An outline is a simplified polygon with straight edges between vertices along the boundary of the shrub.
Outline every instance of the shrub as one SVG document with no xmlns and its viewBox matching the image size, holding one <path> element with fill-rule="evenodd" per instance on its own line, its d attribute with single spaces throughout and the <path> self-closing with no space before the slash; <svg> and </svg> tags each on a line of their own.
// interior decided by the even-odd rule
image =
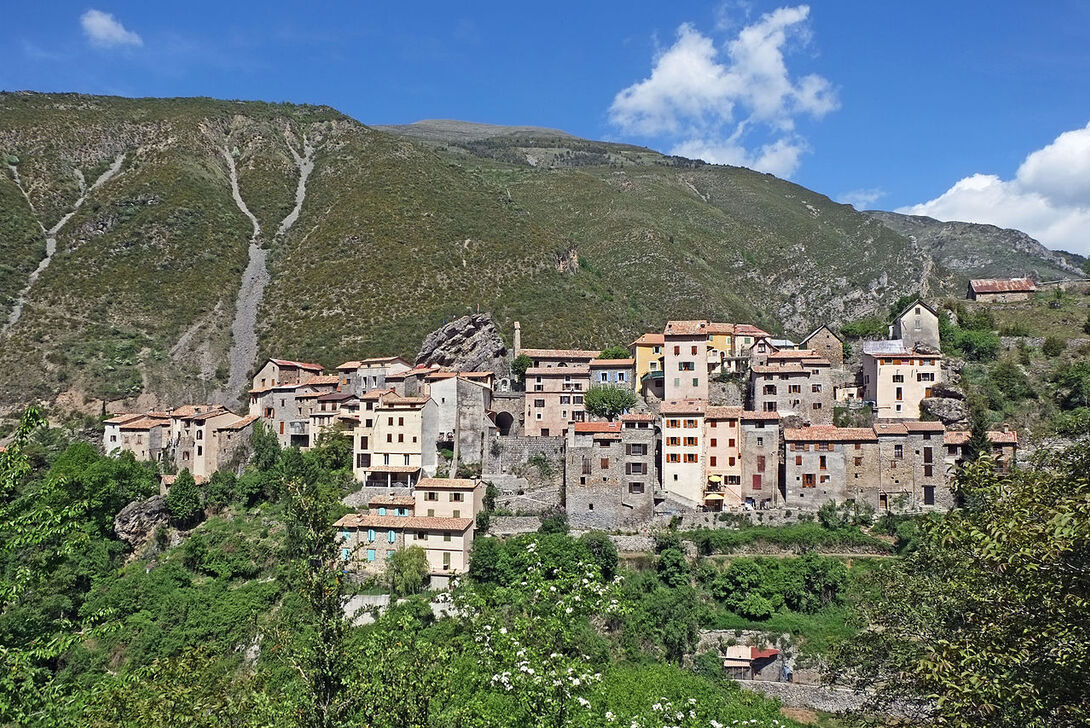
<svg viewBox="0 0 1090 728">
<path fill-rule="evenodd" d="M 1042 347 L 1042 351 L 1045 356 L 1049 358 L 1054 358 L 1060 356 L 1066 349 L 1066 341 L 1060 337 L 1050 336 L 1044 340 Z"/>
<path fill-rule="evenodd" d="M 620 345 L 612 345 L 603 349 L 597 358 L 600 359 L 626 359 L 631 357 L 631 353 L 627 347 Z"/>
<path fill-rule="evenodd" d="M 519 383 L 523 383 L 525 378 L 525 373 L 527 369 L 531 367 L 533 363 L 529 356 L 521 354 L 513 360 L 511 367 L 511 371 Z"/>
<path fill-rule="evenodd" d="M 667 585 L 671 587 L 685 586 L 689 584 L 689 570 L 687 561 L 683 551 L 677 548 L 669 548 L 660 553 L 656 568 L 660 579 Z"/>
<path fill-rule="evenodd" d="M 631 390 L 624 388 L 612 386 L 593 386 L 588 389 L 584 398 L 584 409 L 591 415 L 597 417 L 605 417 L 611 421 L 636 405 L 638 401 L 636 394 Z"/>
<path fill-rule="evenodd" d="M 570 529 L 567 514 L 563 512 L 557 512 L 543 518 L 537 533 L 546 534 L 568 534 Z"/>
<path fill-rule="evenodd" d="M 618 561 L 618 553 L 615 545 L 606 533 L 599 531 L 592 531 L 583 535 L 579 540 L 584 545 L 599 568 L 605 581 L 612 580 L 617 571 Z"/>
<path fill-rule="evenodd" d="M 383 577 L 384 581 L 392 596 L 404 596 L 419 593 L 424 589 L 429 569 L 426 555 L 423 549 L 418 547 L 408 547 L 393 552 L 388 561 Z"/>
</svg>

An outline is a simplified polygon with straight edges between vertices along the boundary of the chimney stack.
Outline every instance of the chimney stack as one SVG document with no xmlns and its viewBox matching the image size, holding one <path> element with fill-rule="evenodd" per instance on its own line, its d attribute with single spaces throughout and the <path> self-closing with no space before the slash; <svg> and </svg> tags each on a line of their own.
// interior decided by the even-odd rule
<svg viewBox="0 0 1090 728">
<path fill-rule="evenodd" d="M 514 355 L 517 359 L 521 350 L 521 330 L 519 321 L 514 321 L 514 332 L 513 341 Z"/>
</svg>

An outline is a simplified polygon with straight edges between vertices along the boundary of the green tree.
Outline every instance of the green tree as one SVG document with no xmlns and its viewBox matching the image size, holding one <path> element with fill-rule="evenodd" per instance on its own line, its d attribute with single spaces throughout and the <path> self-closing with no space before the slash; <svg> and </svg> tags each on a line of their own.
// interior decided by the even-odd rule
<svg viewBox="0 0 1090 728">
<path fill-rule="evenodd" d="M 276 434 L 262 422 L 258 421 L 254 425 L 251 442 L 253 452 L 252 463 L 258 471 L 269 471 L 275 467 L 279 457 L 281 449 Z"/>
<path fill-rule="evenodd" d="M 505 575 L 505 571 L 502 565 L 503 547 L 498 539 L 490 537 L 474 538 L 470 556 L 470 574 L 474 581 L 481 583 L 503 583 Z"/>
<path fill-rule="evenodd" d="M 217 470 L 210 478 L 205 489 L 207 505 L 215 509 L 223 508 L 236 500 L 237 494 L 236 488 L 238 479 L 234 473 L 228 470 Z"/>
<path fill-rule="evenodd" d="M 520 384 L 524 383 L 526 371 L 532 366 L 533 362 L 531 358 L 524 354 L 519 354 L 513 361 L 511 365 L 511 372 Z"/>
<path fill-rule="evenodd" d="M 976 460 L 982 456 L 990 455 L 992 451 L 991 444 L 988 434 L 988 421 L 983 405 L 974 401 L 970 406 L 970 436 L 965 446 L 965 459 L 970 462 Z"/>
<path fill-rule="evenodd" d="M 1049 358 L 1055 358 L 1061 355 L 1066 349 L 1066 341 L 1060 337 L 1052 336 L 1048 336 L 1044 341 L 1042 345 L 1042 353 Z"/>
<path fill-rule="evenodd" d="M 618 552 L 613 542 L 606 533 L 599 531 L 590 531 L 579 538 L 580 542 L 586 547 L 591 557 L 599 568 L 604 579 L 608 581 L 612 580 L 616 574 L 618 565 Z"/>
<path fill-rule="evenodd" d="M 1090 361 L 1083 360 L 1076 363 L 1063 363 L 1054 368 L 1048 377 L 1056 388 L 1056 397 L 1061 407 L 1066 410 L 1071 410 L 1084 407 L 1090 407 Z"/>
<path fill-rule="evenodd" d="M 605 417 L 611 421 L 636 405 L 639 400 L 634 392 L 628 389 L 611 386 L 593 386 L 588 389 L 584 397 L 584 408 L 586 412 L 596 417 Z"/>
<path fill-rule="evenodd" d="M 568 518 L 566 512 L 556 512 L 543 518 L 539 527 L 538 533 L 543 534 L 567 534 L 570 530 Z"/>
<path fill-rule="evenodd" d="M 351 708 L 352 694 L 344 688 L 351 656 L 346 651 L 345 637 L 348 626 L 344 613 L 346 597 L 336 529 L 333 525 L 339 506 L 338 490 L 319 477 L 313 463 L 295 451 L 282 465 L 287 552 L 290 557 L 289 571 L 293 590 L 305 608 L 295 632 L 296 636 L 291 653 L 292 667 L 302 678 L 304 688 L 297 722 L 304 728 L 335 728 Z"/>
<path fill-rule="evenodd" d="M 992 365 L 988 376 L 1005 398 L 1017 402 L 1034 397 L 1035 393 L 1027 376 L 1017 363 L 1007 357 Z"/>
<path fill-rule="evenodd" d="M 661 552 L 657 560 L 656 569 L 659 577 L 667 586 L 674 587 L 687 586 L 690 582 L 689 566 L 683 550 L 676 548 L 667 548 Z"/>
<path fill-rule="evenodd" d="M 352 470 L 353 446 L 350 432 L 341 427 L 335 428 L 327 428 L 321 431 L 315 441 L 315 445 L 310 451 L 317 460 L 320 466 L 328 470 Z"/>
<path fill-rule="evenodd" d="M 426 555 L 423 549 L 418 547 L 409 547 L 395 551 L 388 560 L 384 575 L 384 581 L 392 596 L 397 597 L 410 595 L 419 593 L 425 589 L 429 569 Z"/>
<path fill-rule="evenodd" d="M 896 702 L 912 707 L 915 724 L 961 727 L 1086 726 L 1090 719 L 1090 596 L 1090 450 L 1084 441 L 1062 453 L 1044 453 L 1034 464 L 1002 475 L 988 457 L 970 464 L 957 478 L 955 488 L 980 506 L 972 509 L 956 509 L 943 516 L 921 522 L 916 550 L 871 572 L 862 588 L 861 635 L 838 648 L 831 678 L 874 693 L 868 712 L 879 715 Z"/>
<path fill-rule="evenodd" d="M 166 499 L 166 507 L 170 515 L 170 522 L 179 528 L 189 528 L 199 522 L 203 508 L 201 500 L 201 493 L 192 475 L 188 469 L 184 469 L 176 477 L 168 492 Z"/>
<path fill-rule="evenodd" d="M 627 347 L 620 345 L 612 345 L 602 349 L 597 359 L 624 359 L 631 358 L 632 354 Z"/>
<path fill-rule="evenodd" d="M 889 322 L 891 323 L 914 302 L 920 299 L 919 293 L 910 293 L 900 297 L 892 303 L 889 309 Z"/>
</svg>

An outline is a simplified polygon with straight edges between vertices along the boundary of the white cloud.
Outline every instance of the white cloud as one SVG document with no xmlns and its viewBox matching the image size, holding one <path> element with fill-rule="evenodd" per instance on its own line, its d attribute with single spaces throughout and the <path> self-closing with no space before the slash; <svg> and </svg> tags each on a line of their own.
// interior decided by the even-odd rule
<svg viewBox="0 0 1090 728">
<path fill-rule="evenodd" d="M 618 92 L 609 110 L 611 121 L 627 133 L 645 136 L 664 136 L 673 146 L 672 153 L 701 157 L 707 161 L 740 164 L 787 177 L 797 169 L 802 154 L 809 148 L 795 130 L 795 119 L 802 115 L 820 118 L 839 107 L 836 94 L 829 81 L 815 74 L 793 79 L 787 67 L 785 51 L 792 41 L 805 45 L 809 37 L 806 23 L 810 8 L 804 6 L 779 8 L 745 27 L 720 50 L 713 40 L 688 23 L 679 26 L 676 43 L 656 57 L 650 76 Z M 747 145 L 742 141 L 755 130 L 764 131 L 765 140 Z"/>
<path fill-rule="evenodd" d="M 80 17 L 80 22 L 84 33 L 91 44 L 101 48 L 112 48 L 122 46 L 143 46 L 143 40 L 137 33 L 127 30 L 112 14 L 91 8 Z"/>
<path fill-rule="evenodd" d="M 870 209 L 875 202 L 885 196 L 885 191 L 880 188 L 862 188 L 842 193 L 837 197 L 837 201 L 843 204 L 850 204 L 858 210 Z"/>
<path fill-rule="evenodd" d="M 960 180 L 940 196 L 927 202 L 898 209 L 901 213 L 928 216 L 941 220 L 983 223 L 1022 230 L 1049 247 L 1090 254 L 1090 124 L 1083 128 L 1063 133 L 1050 144 L 1029 154 L 1010 181 L 994 175 L 978 173 Z"/>
</svg>

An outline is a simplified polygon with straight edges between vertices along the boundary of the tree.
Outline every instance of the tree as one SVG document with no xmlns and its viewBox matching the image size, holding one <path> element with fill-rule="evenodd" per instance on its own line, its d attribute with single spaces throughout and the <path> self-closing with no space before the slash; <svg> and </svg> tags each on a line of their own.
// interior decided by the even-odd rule
<svg viewBox="0 0 1090 728">
<path fill-rule="evenodd" d="M 991 444 L 988 434 L 988 421 L 983 407 L 978 401 L 970 404 L 971 409 L 970 416 L 970 436 L 965 446 L 965 461 L 974 461 L 984 455 L 990 455 L 992 451 Z"/>
<path fill-rule="evenodd" d="M 545 534 L 567 534 L 570 529 L 567 514 L 564 512 L 557 512 L 543 518 L 539 527 L 538 533 Z"/>
<path fill-rule="evenodd" d="M 636 405 L 638 400 L 634 392 L 629 389 L 611 386 L 593 386 L 588 389 L 584 398 L 584 410 L 593 416 L 606 418 L 611 421 Z"/>
<path fill-rule="evenodd" d="M 280 454 L 280 446 L 276 434 L 263 423 L 259 421 L 254 426 L 251 438 L 251 444 L 253 451 L 252 463 L 258 471 L 268 471 L 274 469 Z"/>
<path fill-rule="evenodd" d="M 286 532 L 290 579 L 294 591 L 305 607 L 291 652 L 292 667 L 303 679 L 302 705 L 298 717 L 302 728 L 333 728 L 340 725 L 351 706 L 352 695 L 344 689 L 350 658 L 344 641 L 348 626 L 344 612 L 346 597 L 336 529 L 333 524 L 340 505 L 337 489 L 318 477 L 313 464 L 296 451 L 288 451 L 296 456 L 286 458 L 282 466 Z"/>
<path fill-rule="evenodd" d="M 1049 358 L 1055 358 L 1061 355 L 1066 350 L 1066 343 L 1064 339 L 1054 336 L 1048 336 L 1042 344 L 1042 353 Z"/>
<path fill-rule="evenodd" d="M 533 362 L 530 357 L 524 354 L 519 354 L 513 361 L 511 367 L 511 372 L 519 383 L 524 383 L 526 371 L 532 366 Z"/>
<path fill-rule="evenodd" d="M 206 503 L 213 508 L 222 508 L 235 501 L 237 492 L 236 487 L 238 478 L 230 470 L 217 470 L 209 479 L 206 489 Z"/>
<path fill-rule="evenodd" d="M 921 521 L 916 550 L 903 558 L 886 562 L 868 575 L 859 593 L 865 596 L 860 606 L 861 635 L 837 648 L 830 678 L 874 693 L 866 712 L 879 715 L 896 703 L 911 710 L 912 724 L 945 725 L 955 728 L 1088 725 L 1090 715 L 1090 571 L 1090 451 L 1085 433 L 1081 442 L 1061 453 L 1043 452 L 1031 467 L 1000 474 L 989 457 L 970 463 L 954 482 L 959 493 L 980 505 L 973 509 L 956 509 L 943 516 Z"/>
<path fill-rule="evenodd" d="M 424 589 L 429 570 L 426 554 L 422 548 L 416 547 L 409 547 L 395 551 L 389 558 L 384 575 L 385 584 L 393 597 L 405 596 L 420 593 Z"/>
<path fill-rule="evenodd" d="M 618 561 L 618 553 L 615 545 L 606 533 L 599 531 L 591 531 L 580 537 L 579 541 L 586 546 L 592 558 L 599 568 L 604 579 L 608 581 L 612 580 L 617 571 Z"/>
<path fill-rule="evenodd" d="M 1090 334 L 1090 312 L 1088 312 L 1087 318 L 1083 325 L 1083 329 L 1084 333 Z"/>
<path fill-rule="evenodd" d="M 202 510 L 201 494 L 189 469 L 184 469 L 176 477 L 168 492 L 166 499 L 166 507 L 170 515 L 170 520 L 172 524 L 180 528 L 188 528 L 199 522 Z"/>
<path fill-rule="evenodd" d="M 597 358 L 600 359 L 626 359 L 631 357 L 631 353 L 627 347 L 619 345 L 612 345 L 602 349 Z"/>
<path fill-rule="evenodd" d="M 352 470 L 353 445 L 351 433 L 339 426 L 335 428 L 326 428 L 320 432 L 311 451 L 322 467 L 328 470 Z"/>
<path fill-rule="evenodd" d="M 898 316 L 910 305 L 916 301 L 921 299 L 919 293 L 910 293 L 900 297 L 892 303 L 889 309 L 889 322 L 893 323 Z"/>
<path fill-rule="evenodd" d="M 505 573 L 501 563 L 503 548 L 499 539 L 488 537 L 480 537 L 474 539 L 470 556 L 470 574 L 474 581 L 481 583 L 502 583 Z"/>
<path fill-rule="evenodd" d="M 678 548 L 668 548 L 660 553 L 656 566 L 659 577 L 667 586 L 673 587 L 688 586 L 690 582 L 689 569 L 684 552 Z"/>
</svg>

